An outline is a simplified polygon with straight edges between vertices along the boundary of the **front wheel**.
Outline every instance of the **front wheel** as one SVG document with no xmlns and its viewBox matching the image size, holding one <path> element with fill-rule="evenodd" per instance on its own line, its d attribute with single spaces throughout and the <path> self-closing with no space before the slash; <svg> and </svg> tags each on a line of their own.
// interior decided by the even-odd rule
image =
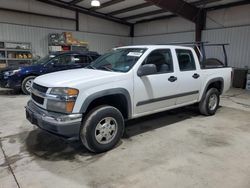
<svg viewBox="0 0 250 188">
<path fill-rule="evenodd" d="M 22 82 L 22 86 L 21 89 L 22 87 L 22 92 L 27 95 L 29 95 L 31 91 L 32 84 L 35 78 L 35 76 L 29 76 L 25 78 Z"/>
<path fill-rule="evenodd" d="M 105 106 L 100 106 L 95 108 L 89 112 L 84 120 L 82 126 L 80 130 L 80 139 L 83 145 L 88 149 L 93 152 L 99 153 L 102 152 L 107 151 L 113 148 L 119 141 L 123 134 L 124 130 L 124 120 L 122 115 L 120 111 L 116 108 L 111 106 Z"/>
<path fill-rule="evenodd" d="M 216 112 L 218 108 L 220 100 L 220 92 L 215 88 L 210 88 L 206 93 L 204 98 L 200 101 L 199 106 L 200 113 L 207 116 L 214 115 Z"/>
</svg>

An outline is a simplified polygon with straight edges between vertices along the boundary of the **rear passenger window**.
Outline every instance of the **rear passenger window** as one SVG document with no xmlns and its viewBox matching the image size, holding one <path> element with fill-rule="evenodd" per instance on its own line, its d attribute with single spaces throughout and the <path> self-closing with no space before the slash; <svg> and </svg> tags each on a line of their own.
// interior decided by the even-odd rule
<svg viewBox="0 0 250 188">
<path fill-rule="evenodd" d="M 86 55 L 74 55 L 74 60 L 76 64 L 89 64 L 91 62 L 90 58 Z"/>
<path fill-rule="evenodd" d="M 176 52 L 179 64 L 180 71 L 185 71 L 196 70 L 195 62 L 194 59 L 193 54 L 191 50 L 180 49 L 176 49 Z"/>
<path fill-rule="evenodd" d="M 154 51 L 149 54 L 144 63 L 145 64 L 155 64 L 157 69 L 157 73 L 164 73 L 173 72 L 173 64 L 172 57 L 170 49 L 159 49 Z"/>
</svg>

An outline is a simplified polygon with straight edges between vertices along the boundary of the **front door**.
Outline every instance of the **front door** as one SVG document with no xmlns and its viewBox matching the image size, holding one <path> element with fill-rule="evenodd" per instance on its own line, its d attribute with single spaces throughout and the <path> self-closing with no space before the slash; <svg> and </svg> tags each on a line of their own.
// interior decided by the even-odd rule
<svg viewBox="0 0 250 188">
<path fill-rule="evenodd" d="M 135 71 L 134 78 L 134 108 L 135 116 L 139 116 L 144 114 L 160 111 L 165 108 L 175 105 L 176 99 L 175 97 L 178 80 L 175 73 L 171 50 L 169 49 L 158 49 L 151 52 L 142 64 L 155 64 L 157 69 L 157 73 L 156 74 L 139 77 Z"/>
</svg>

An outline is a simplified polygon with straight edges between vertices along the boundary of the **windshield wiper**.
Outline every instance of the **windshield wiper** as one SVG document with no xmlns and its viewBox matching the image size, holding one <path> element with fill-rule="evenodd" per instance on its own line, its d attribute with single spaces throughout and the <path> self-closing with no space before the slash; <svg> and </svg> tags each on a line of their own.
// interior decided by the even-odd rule
<svg viewBox="0 0 250 188">
<path fill-rule="evenodd" d="M 113 69 L 106 67 L 108 66 L 100 66 L 99 68 L 103 69 L 114 72 L 114 70 L 111 70 Z"/>
</svg>

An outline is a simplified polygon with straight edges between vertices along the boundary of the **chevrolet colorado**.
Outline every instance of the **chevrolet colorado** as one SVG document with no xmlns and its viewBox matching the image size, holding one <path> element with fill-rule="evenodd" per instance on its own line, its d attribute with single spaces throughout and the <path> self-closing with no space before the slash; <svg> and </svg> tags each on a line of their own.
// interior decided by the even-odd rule
<svg viewBox="0 0 250 188">
<path fill-rule="evenodd" d="M 163 111 L 197 103 L 201 114 L 208 116 L 214 115 L 218 107 L 220 99 L 220 95 L 230 89 L 232 69 L 229 67 L 213 67 L 205 68 L 200 65 L 199 56 L 194 48 L 185 46 L 171 45 L 145 45 L 143 46 L 129 46 L 116 48 L 111 52 L 100 57 L 92 63 L 86 68 L 58 72 L 45 75 L 35 78 L 31 91 L 31 98 L 26 107 L 26 117 L 33 124 L 51 133 L 70 139 L 79 139 L 82 144 L 92 152 L 103 152 L 112 149 L 118 142 L 122 136 L 124 131 L 124 120 L 136 118 Z"/>
</svg>

